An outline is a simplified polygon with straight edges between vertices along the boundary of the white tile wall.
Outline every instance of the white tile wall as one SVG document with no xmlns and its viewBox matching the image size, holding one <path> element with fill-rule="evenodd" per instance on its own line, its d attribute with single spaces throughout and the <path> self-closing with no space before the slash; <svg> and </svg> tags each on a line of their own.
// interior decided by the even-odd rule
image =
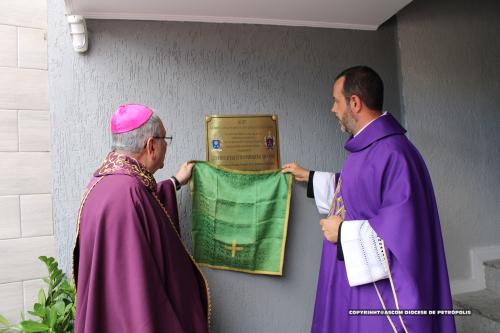
<svg viewBox="0 0 500 333">
<path fill-rule="evenodd" d="M 0 25 L 0 41 L 3 43 L 0 46 L 0 66 L 17 67 L 17 42 L 17 27 L 5 25 Z"/>
<path fill-rule="evenodd" d="M 43 28 L 47 28 L 47 0 L 0 0 L 0 24 L 6 24 L 24 27 Z"/>
<path fill-rule="evenodd" d="M 18 151 L 18 112 L 16 111 L 0 110 L 0 151 Z"/>
<path fill-rule="evenodd" d="M 52 215 L 50 159 L 50 128 L 48 96 L 47 51 L 47 0 L 0 0 L 0 313 L 13 322 L 19 322 L 21 311 L 30 309 L 35 301 L 42 282 L 40 278 L 47 275 L 46 266 L 37 259 L 39 255 L 55 256 Z"/>
<path fill-rule="evenodd" d="M 37 110 L 48 110 L 48 73 L 46 70 L 24 69 L 4 67 L 0 67 L 0 109 L 14 109 Z"/>
<path fill-rule="evenodd" d="M 29 28 L 18 28 L 19 60 L 19 67 L 28 68 L 47 69 L 47 35 L 45 30 Z"/>
<path fill-rule="evenodd" d="M 19 151 L 50 151 L 50 120 L 48 111 L 19 111 L 18 123 L 19 131 Z"/>
<path fill-rule="evenodd" d="M 15 282 L 25 280 L 41 278 L 45 277 L 47 273 L 45 266 L 38 258 L 40 256 L 55 256 L 55 251 L 54 236 L 41 236 L 43 237 L 22 238 L 16 239 L 0 240 L 0 264 L 0 283 Z"/>
<path fill-rule="evenodd" d="M 24 308 L 25 312 L 33 310 L 33 305 L 38 302 L 38 294 L 40 289 L 43 288 L 47 296 L 47 286 L 42 279 L 23 281 Z"/>
<path fill-rule="evenodd" d="M 0 284 L 0 314 L 4 315 L 12 324 L 18 323 L 20 320 L 20 315 L 23 310 L 23 291 L 21 282 L 12 283 Z"/>
<path fill-rule="evenodd" d="M 0 178 L 0 195 L 31 194 L 51 193 L 50 163 L 50 157 L 49 153 L 14 153 L 0 152 Z"/>
<path fill-rule="evenodd" d="M 0 221 L 0 239 L 16 238 L 21 236 L 20 215 L 20 208 L 19 196 L 0 196 L 0 212 L 1 216 Z"/>
<path fill-rule="evenodd" d="M 23 237 L 53 235 L 52 204 L 52 196 L 49 194 L 42 194 L 40 195 L 20 195 L 21 221 L 21 231 Z"/>
</svg>

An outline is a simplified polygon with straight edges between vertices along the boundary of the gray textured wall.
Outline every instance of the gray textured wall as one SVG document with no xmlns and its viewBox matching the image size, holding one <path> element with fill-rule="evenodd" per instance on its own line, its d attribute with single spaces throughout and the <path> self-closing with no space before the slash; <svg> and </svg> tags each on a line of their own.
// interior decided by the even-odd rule
<svg viewBox="0 0 500 333">
<path fill-rule="evenodd" d="M 72 50 L 63 13 L 62 1 L 49 0 L 49 77 L 53 135 L 53 191 L 58 255 L 64 268 L 69 269 L 76 216 L 82 191 L 91 174 L 108 150 L 110 138 L 107 132 L 109 116 L 121 102 L 145 103 L 158 111 L 174 140 L 167 153 L 166 167 L 155 175 L 159 180 L 172 174 L 184 160 L 204 158 L 204 116 L 208 114 L 278 114 L 282 161 L 299 161 L 306 167 L 323 170 L 337 170 L 344 159 L 343 144 L 346 138 L 340 131 L 336 121 L 330 113 L 332 80 L 338 72 L 348 66 L 361 63 L 370 65 L 379 70 L 387 86 L 386 108 L 399 116 L 399 105 L 394 21 L 376 32 L 246 25 L 119 21 L 88 21 L 91 45 L 90 51 L 84 55 L 77 54 Z M 213 295 L 215 332 L 305 332 L 309 330 L 313 307 L 322 240 L 322 235 L 318 226 L 319 218 L 312 200 L 306 199 L 304 186 L 294 186 L 283 277 L 268 277 L 221 271 L 205 270 Z M 189 245 L 190 201 L 186 188 L 180 195 L 183 236 Z"/>
<path fill-rule="evenodd" d="M 465 0 L 419 0 L 412 3 L 397 15 L 397 30 L 401 68 L 401 84 L 405 118 L 410 138 L 420 150 L 426 161 L 432 177 L 437 197 L 445 243 L 449 270 L 451 279 L 462 279 L 470 276 L 470 269 L 468 251 L 473 247 L 498 244 L 500 237 L 500 221 L 498 217 L 498 206 L 500 202 L 500 130 L 500 21 L 498 17 L 500 10 L 500 1 L 488 1 L 472 2 Z"/>
</svg>

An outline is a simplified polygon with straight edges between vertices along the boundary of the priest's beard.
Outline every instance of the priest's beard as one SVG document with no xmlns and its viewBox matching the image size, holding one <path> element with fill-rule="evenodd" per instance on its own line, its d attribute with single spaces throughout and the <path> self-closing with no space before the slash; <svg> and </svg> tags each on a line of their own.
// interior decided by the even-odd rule
<svg viewBox="0 0 500 333">
<path fill-rule="evenodd" d="M 351 109 L 350 106 L 347 106 L 346 110 L 341 118 L 337 118 L 339 122 L 342 131 L 353 135 L 355 134 L 354 132 L 355 124 L 357 123 L 357 119 Z"/>
</svg>

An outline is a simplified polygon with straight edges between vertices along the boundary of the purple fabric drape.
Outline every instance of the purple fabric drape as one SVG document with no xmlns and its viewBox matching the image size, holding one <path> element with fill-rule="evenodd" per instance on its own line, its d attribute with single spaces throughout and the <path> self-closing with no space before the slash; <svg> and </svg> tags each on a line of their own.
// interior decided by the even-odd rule
<svg viewBox="0 0 500 333">
<path fill-rule="evenodd" d="M 202 275 L 190 258 L 181 241 L 178 232 L 179 226 L 175 193 L 170 180 L 157 184 L 149 173 L 135 160 L 111 152 L 89 185 L 90 191 L 84 202 L 79 219 L 79 229 L 74 255 L 75 280 L 77 285 L 75 332 L 80 333 L 111 332 L 207 332 L 209 303 L 208 288 Z M 162 201 L 171 219 L 171 224 L 155 195 Z"/>
<path fill-rule="evenodd" d="M 396 299 L 393 294 L 389 279 L 376 282 L 387 309 L 396 310 L 399 304 L 399 310 L 426 310 L 453 309 L 439 218 L 430 177 L 422 157 L 404 134 L 406 132 L 389 113 L 377 119 L 356 137 L 350 137 L 345 146 L 349 153 L 341 172 L 340 198 L 345 212 L 345 224 L 352 220 L 367 220 L 384 242 L 395 288 Z M 336 259 L 336 245 L 324 240 L 312 328 L 313 333 L 390 332 L 394 331 L 387 316 L 349 316 L 349 310 L 384 309 L 372 283 L 350 288 L 347 278 L 345 263 Z M 454 318 L 450 316 L 431 316 L 403 315 L 401 318 L 408 332 L 445 333 L 455 332 Z M 397 332 L 404 332 L 403 324 L 398 316 L 389 316 Z"/>
</svg>

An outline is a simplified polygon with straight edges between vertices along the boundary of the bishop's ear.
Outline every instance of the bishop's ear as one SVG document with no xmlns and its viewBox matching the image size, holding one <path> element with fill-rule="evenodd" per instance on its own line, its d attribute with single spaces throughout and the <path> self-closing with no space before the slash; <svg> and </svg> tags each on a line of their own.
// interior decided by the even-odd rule
<svg viewBox="0 0 500 333">
<path fill-rule="evenodd" d="M 145 147 L 145 151 L 150 154 L 152 154 L 154 153 L 156 149 L 155 144 L 155 139 L 151 137 L 146 141 Z"/>
</svg>

